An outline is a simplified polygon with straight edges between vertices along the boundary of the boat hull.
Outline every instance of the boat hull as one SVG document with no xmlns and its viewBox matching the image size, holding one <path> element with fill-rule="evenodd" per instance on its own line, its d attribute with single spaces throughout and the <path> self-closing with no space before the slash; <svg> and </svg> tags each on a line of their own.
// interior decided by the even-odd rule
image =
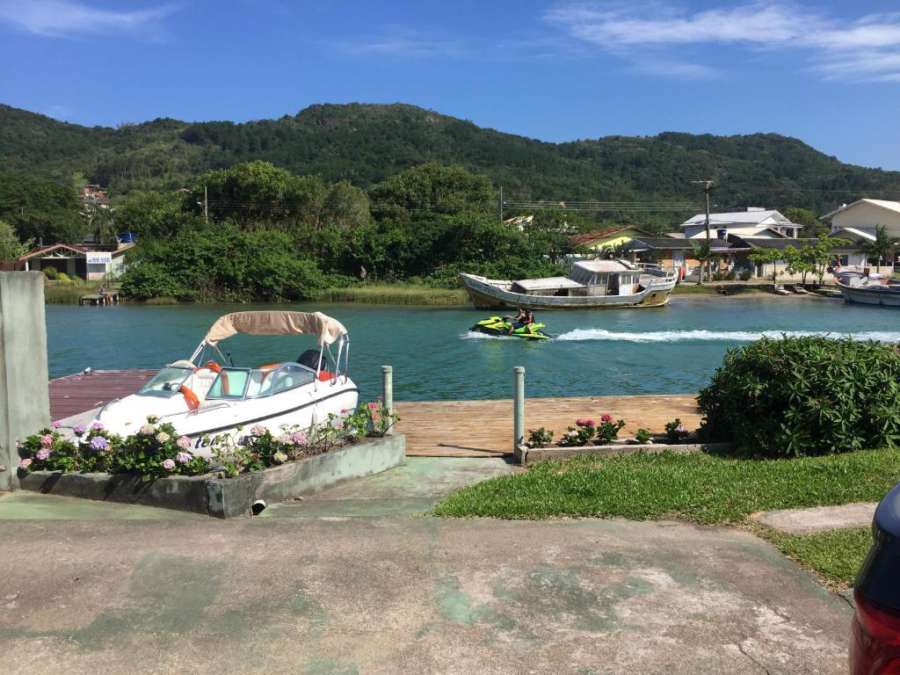
<svg viewBox="0 0 900 675">
<path fill-rule="evenodd" d="M 860 287 L 852 287 L 841 284 L 838 285 L 847 303 L 900 308 L 900 289 L 896 289 L 891 287 L 874 287 L 870 288 Z"/>
<path fill-rule="evenodd" d="M 356 409 L 358 402 L 358 388 L 349 378 L 340 377 L 335 381 L 304 385 L 275 395 L 237 401 L 207 400 L 196 411 L 182 410 L 175 412 L 157 411 L 159 422 L 172 424 L 177 434 L 191 439 L 194 453 L 206 457 L 212 456 L 211 442 L 213 438 L 229 437 L 237 444 L 257 426 L 267 429 L 274 435 L 279 435 L 288 430 L 306 431 L 329 422 L 331 416 L 340 417 L 344 411 Z M 147 417 L 148 397 L 133 395 L 107 405 L 96 418 L 108 429 L 123 436 L 136 433 Z M 177 397 L 174 402 L 180 402 L 181 397 Z"/>
<path fill-rule="evenodd" d="M 657 287 L 651 286 L 635 294 L 626 296 L 546 296 L 518 293 L 501 287 L 499 282 L 468 274 L 461 274 L 460 278 L 473 304 L 479 309 L 522 308 L 534 310 L 575 309 L 608 309 L 661 307 L 667 304 L 673 284 L 661 284 Z"/>
</svg>

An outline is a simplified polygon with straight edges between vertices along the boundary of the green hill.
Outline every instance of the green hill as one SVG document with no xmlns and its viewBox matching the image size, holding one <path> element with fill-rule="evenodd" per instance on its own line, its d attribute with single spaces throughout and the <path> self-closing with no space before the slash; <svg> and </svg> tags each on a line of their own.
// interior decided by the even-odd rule
<svg viewBox="0 0 900 675">
<path fill-rule="evenodd" d="M 900 194 L 900 173 L 847 165 L 795 139 L 772 134 L 721 137 L 667 132 L 653 137 L 613 137 L 554 144 L 483 128 L 469 122 L 408 105 L 314 105 L 293 116 L 243 123 L 221 122 L 188 123 L 166 118 L 117 128 L 87 127 L 57 121 L 35 113 L 0 105 L 0 167 L 67 180 L 76 172 L 121 194 L 137 187 L 155 189 L 180 187 L 203 171 L 256 159 L 266 160 L 300 174 L 317 174 L 330 181 L 346 178 L 364 188 L 406 168 L 428 161 L 457 164 L 490 177 L 512 199 L 633 201 L 674 200 L 700 202 L 697 187 L 690 184 L 690 179 L 714 177 L 720 184 L 715 200 L 720 210 L 750 205 L 775 207 L 802 206 L 820 212 L 862 196 L 897 198 Z"/>
</svg>

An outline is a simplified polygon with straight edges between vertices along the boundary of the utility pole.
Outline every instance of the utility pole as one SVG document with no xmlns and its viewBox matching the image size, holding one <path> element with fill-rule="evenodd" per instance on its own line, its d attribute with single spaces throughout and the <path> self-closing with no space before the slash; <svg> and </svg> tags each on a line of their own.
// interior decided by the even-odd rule
<svg viewBox="0 0 900 675">
<path fill-rule="evenodd" d="M 706 263 L 707 269 L 707 276 L 711 278 L 710 269 L 711 258 L 710 223 L 710 194 L 713 188 L 714 181 L 710 180 L 694 180 L 690 183 L 703 185 L 705 196 L 705 231 L 707 259 Z M 700 276 L 700 284 L 703 284 L 703 264 L 701 261 Z"/>
<path fill-rule="evenodd" d="M 208 191 L 206 183 L 204 186 L 204 199 L 203 203 L 204 217 L 205 223 L 207 226 L 209 221 L 208 212 Z"/>
<path fill-rule="evenodd" d="M 498 203 L 499 221 L 502 225 L 503 221 L 503 189 L 502 184 L 499 188 L 499 198 Z"/>
</svg>

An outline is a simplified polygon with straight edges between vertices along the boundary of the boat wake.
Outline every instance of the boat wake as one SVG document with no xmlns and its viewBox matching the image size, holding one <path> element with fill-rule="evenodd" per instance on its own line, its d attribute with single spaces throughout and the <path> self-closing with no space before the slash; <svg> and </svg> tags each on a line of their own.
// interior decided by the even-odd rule
<svg viewBox="0 0 900 675">
<path fill-rule="evenodd" d="M 837 339 L 849 337 L 858 340 L 871 340 L 889 343 L 900 343 L 900 332 L 888 331 L 867 331 L 846 333 L 818 331 L 730 331 L 684 330 L 640 332 L 618 332 L 601 329 L 574 329 L 555 338 L 560 341 L 598 341 L 648 343 L 662 343 L 695 341 L 734 342 L 748 342 L 757 340 L 763 337 L 778 338 L 785 336 L 795 337 L 806 336 L 819 336 Z"/>
</svg>

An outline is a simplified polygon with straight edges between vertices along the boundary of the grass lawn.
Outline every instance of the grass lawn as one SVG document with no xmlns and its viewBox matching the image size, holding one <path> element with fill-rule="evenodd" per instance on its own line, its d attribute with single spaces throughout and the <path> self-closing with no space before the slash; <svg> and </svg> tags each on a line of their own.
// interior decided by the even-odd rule
<svg viewBox="0 0 900 675">
<path fill-rule="evenodd" d="M 827 581 L 836 586 L 846 586 L 852 584 L 872 543 L 871 529 L 867 527 L 835 530 L 806 535 L 785 535 L 770 529 L 762 535 L 771 541 L 787 556 L 814 570 Z"/>
<path fill-rule="evenodd" d="M 343 288 L 337 288 L 327 289 L 318 294 L 316 300 L 323 302 L 341 302 L 375 304 L 443 306 L 463 305 L 467 303 L 467 296 L 464 290 L 458 289 L 435 288 L 423 285 L 405 284 L 364 284 Z"/>
<path fill-rule="evenodd" d="M 436 515 L 455 517 L 480 516 L 513 519 L 536 519 L 554 517 L 623 517 L 636 520 L 678 518 L 706 524 L 741 523 L 755 511 L 880 500 L 900 478 L 900 450 L 875 450 L 812 458 L 768 460 L 727 459 L 708 455 L 640 454 L 607 458 L 583 457 L 565 461 L 543 461 L 521 474 L 489 480 L 454 493 L 435 508 Z"/>
</svg>

